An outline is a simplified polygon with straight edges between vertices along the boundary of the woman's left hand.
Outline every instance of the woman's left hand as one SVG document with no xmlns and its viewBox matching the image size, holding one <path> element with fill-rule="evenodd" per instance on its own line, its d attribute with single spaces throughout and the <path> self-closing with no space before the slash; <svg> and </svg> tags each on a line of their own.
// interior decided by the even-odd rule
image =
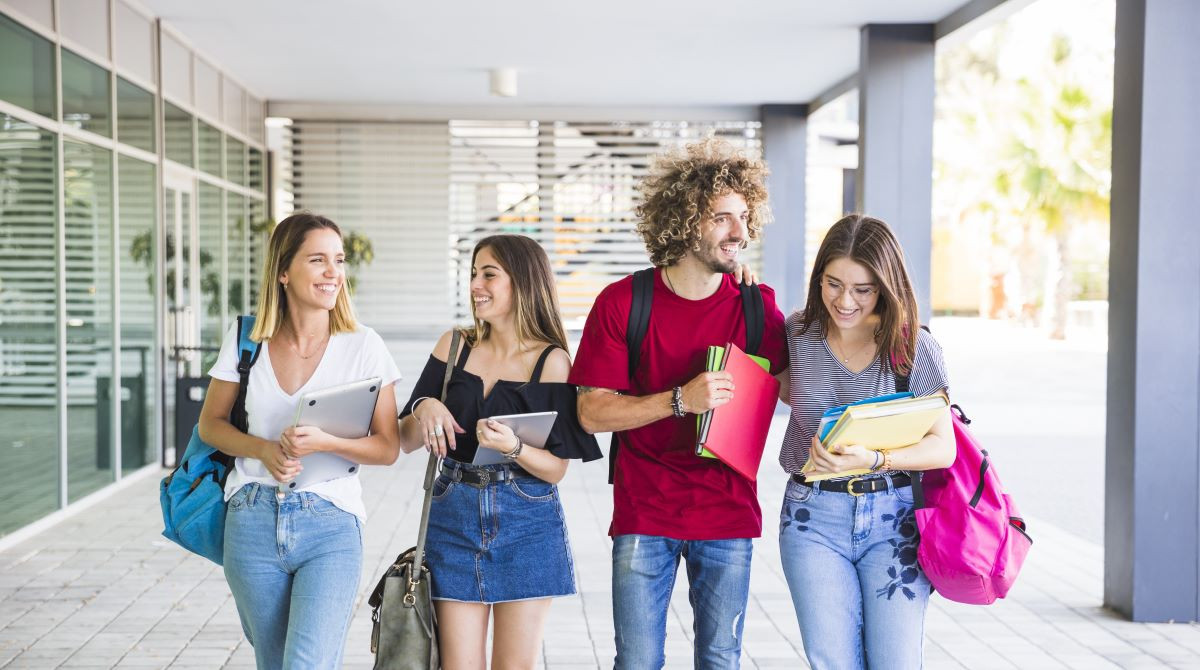
<svg viewBox="0 0 1200 670">
<path fill-rule="evenodd" d="M 515 434 L 511 427 L 491 419 L 479 419 L 476 426 L 476 435 L 478 443 L 482 447 L 505 453 L 513 451 L 517 443 Z"/>
<path fill-rule="evenodd" d="M 812 441 L 811 454 L 814 468 L 810 473 L 817 474 L 833 474 L 858 469 L 870 468 L 876 461 L 875 452 L 860 445 L 834 445 L 828 451 L 815 436 L 814 436 Z"/>
<path fill-rule="evenodd" d="M 282 431 L 279 442 L 285 454 L 292 458 L 299 458 L 314 453 L 328 450 L 332 437 L 316 426 L 295 426 Z"/>
</svg>

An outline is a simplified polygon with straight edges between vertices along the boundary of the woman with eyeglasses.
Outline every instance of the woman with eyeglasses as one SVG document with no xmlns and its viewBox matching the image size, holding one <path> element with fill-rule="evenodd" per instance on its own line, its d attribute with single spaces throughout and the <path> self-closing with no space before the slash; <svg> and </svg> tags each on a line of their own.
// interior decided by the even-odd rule
<svg viewBox="0 0 1200 670">
<path fill-rule="evenodd" d="M 824 449 L 816 436 L 822 414 L 831 408 L 897 391 L 897 377 L 908 377 L 909 389 L 916 396 L 947 394 L 948 381 L 940 345 L 922 326 L 899 242 L 884 221 L 852 214 L 838 221 L 826 235 L 815 258 L 805 309 L 791 315 L 786 322 L 791 367 L 784 374 L 781 397 L 792 409 L 779 461 L 789 476 L 780 518 L 781 557 L 809 663 L 816 670 L 869 667 L 902 670 L 922 667 L 924 618 L 931 587 L 916 560 L 918 541 L 911 483 L 920 471 L 948 467 L 956 456 L 952 425 L 948 411 L 917 444 L 883 453 L 855 444 Z M 800 471 L 811 456 L 814 476 L 867 468 L 870 474 L 809 482 Z"/>
</svg>

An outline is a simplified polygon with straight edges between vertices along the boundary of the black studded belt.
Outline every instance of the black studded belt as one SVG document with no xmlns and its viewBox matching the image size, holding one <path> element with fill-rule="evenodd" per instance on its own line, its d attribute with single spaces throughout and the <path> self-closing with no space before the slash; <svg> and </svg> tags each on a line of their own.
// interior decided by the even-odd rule
<svg viewBox="0 0 1200 670">
<path fill-rule="evenodd" d="M 447 475 L 454 481 L 482 488 L 493 482 L 499 483 L 514 479 L 529 478 L 534 476 L 518 466 L 505 466 L 494 469 L 489 468 L 483 469 L 471 469 L 444 464 L 441 468 L 441 473 Z"/>
</svg>

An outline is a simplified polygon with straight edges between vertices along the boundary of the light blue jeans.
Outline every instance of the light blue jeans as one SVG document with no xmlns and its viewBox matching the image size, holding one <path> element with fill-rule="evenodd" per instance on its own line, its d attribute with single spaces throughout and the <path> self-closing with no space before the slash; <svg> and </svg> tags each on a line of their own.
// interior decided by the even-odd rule
<svg viewBox="0 0 1200 670">
<path fill-rule="evenodd" d="M 918 536 L 913 514 L 912 487 L 894 488 L 889 477 L 887 490 L 859 496 L 821 490 L 788 481 L 781 512 L 779 540 L 783 567 L 796 611 L 806 655 L 813 670 L 872 669 L 905 670 L 922 668 L 925 612 L 932 587 L 917 563 Z"/>
<path fill-rule="evenodd" d="M 289 492 L 280 504 L 273 489 L 250 483 L 238 491 L 229 501 L 225 527 L 224 572 L 236 602 L 243 629 L 254 649 L 258 670 L 339 668 L 361 571 L 362 553 L 361 527 L 357 517 L 308 492 Z"/>
<path fill-rule="evenodd" d="M 734 669 L 739 668 L 744 617 L 748 596 L 752 549 L 751 539 L 686 541 L 648 535 L 620 535 L 613 538 L 612 594 L 616 644 L 615 670 L 645 670 L 662 668 L 665 663 L 666 616 L 680 558 L 685 561 L 689 584 L 689 598 L 694 614 L 694 668 L 708 670 Z"/>
</svg>

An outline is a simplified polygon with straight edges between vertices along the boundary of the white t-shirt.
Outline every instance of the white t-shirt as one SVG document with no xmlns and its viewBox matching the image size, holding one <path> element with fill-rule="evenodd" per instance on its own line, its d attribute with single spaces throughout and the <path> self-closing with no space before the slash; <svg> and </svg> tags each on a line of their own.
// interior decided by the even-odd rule
<svg viewBox="0 0 1200 670">
<path fill-rule="evenodd" d="M 314 373 L 294 394 L 287 394 L 279 386 L 271 361 L 269 341 L 263 341 L 260 356 L 250 371 L 246 401 L 249 434 L 264 439 L 277 441 L 283 431 L 293 423 L 301 396 L 305 393 L 376 376 L 381 377 L 384 385 L 395 384 L 401 378 L 398 368 L 380 336 L 372 329 L 360 325 L 357 331 L 332 336 Z M 360 482 L 357 473 L 349 476 L 310 485 L 301 489 L 317 495 L 365 521 L 366 513 L 362 499 Z M 246 457 L 238 457 L 225 485 L 225 500 L 229 499 L 242 487 L 251 483 L 278 486 L 261 461 Z M 238 383 L 240 378 L 237 370 L 238 338 L 236 322 L 226 334 L 220 353 L 208 375 L 216 379 Z"/>
</svg>

